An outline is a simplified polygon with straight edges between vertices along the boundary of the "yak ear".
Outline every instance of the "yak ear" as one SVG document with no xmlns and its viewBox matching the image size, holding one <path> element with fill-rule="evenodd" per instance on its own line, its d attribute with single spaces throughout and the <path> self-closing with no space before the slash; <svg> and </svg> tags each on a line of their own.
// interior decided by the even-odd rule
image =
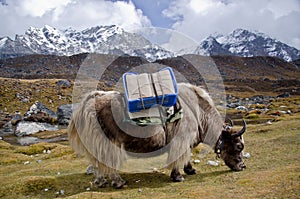
<svg viewBox="0 0 300 199">
<path fill-rule="evenodd" d="M 224 138 L 230 139 L 232 137 L 230 132 L 226 130 L 222 130 L 222 134 L 221 134 L 223 139 Z"/>
</svg>

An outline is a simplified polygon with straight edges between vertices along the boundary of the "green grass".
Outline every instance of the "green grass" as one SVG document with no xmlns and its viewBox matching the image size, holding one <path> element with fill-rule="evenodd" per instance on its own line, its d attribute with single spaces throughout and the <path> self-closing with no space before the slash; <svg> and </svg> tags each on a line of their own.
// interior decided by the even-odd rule
<svg viewBox="0 0 300 199">
<path fill-rule="evenodd" d="M 110 187 L 100 189 L 91 185 L 94 177 L 84 174 L 87 164 L 84 158 L 75 155 L 68 145 L 42 143 L 31 146 L 12 146 L 0 140 L 0 198 L 53 198 L 57 197 L 80 198 L 234 198 L 297 198 L 300 194 L 300 152 L 299 148 L 300 138 L 300 114 L 296 114 L 269 125 L 264 124 L 248 125 L 248 129 L 245 135 L 245 151 L 250 153 L 251 157 L 245 160 L 247 170 L 240 172 L 232 172 L 223 164 L 217 167 L 206 165 L 207 160 L 214 160 L 215 155 L 211 152 L 198 163 L 194 165 L 198 172 L 195 176 L 185 176 L 185 181 L 181 183 L 173 183 L 170 179 L 168 170 L 163 169 L 156 173 L 121 173 L 122 177 L 128 181 L 128 186 L 120 190 L 116 190 Z M 197 158 L 197 154 L 202 149 L 198 147 L 194 152 L 193 158 Z M 40 151 L 51 148 L 51 154 L 45 154 Z M 31 164 L 24 165 L 27 160 Z M 63 190 L 64 194 L 59 193 Z"/>
<path fill-rule="evenodd" d="M 201 163 L 193 165 L 198 171 L 197 175 L 189 176 L 184 175 L 185 181 L 181 183 L 173 183 L 169 177 L 170 171 L 161 168 L 156 174 L 150 170 L 146 173 L 121 173 L 122 177 L 128 181 L 128 186 L 120 190 L 116 190 L 110 187 L 100 189 L 92 185 L 93 176 L 84 174 L 88 163 L 84 158 L 76 155 L 66 142 L 58 143 L 41 143 L 30 146 L 14 146 L 0 140 L 0 198 L 54 198 L 58 197 L 65 198 L 172 198 L 299 198 L 300 192 L 300 108 L 300 97 L 296 96 L 285 99 L 276 99 L 266 107 L 272 110 L 263 114 L 255 113 L 255 118 L 249 116 L 247 130 L 244 136 L 245 140 L 245 151 L 250 153 L 251 157 L 245 160 L 247 170 L 240 172 L 232 172 L 223 163 L 219 166 L 215 167 L 207 165 L 206 161 L 215 159 L 215 154 L 211 151 L 204 157 L 198 158 L 203 149 L 201 145 L 195 149 L 193 159 L 200 159 Z M 23 113 L 38 99 L 48 107 L 54 110 L 61 104 L 71 103 L 72 88 L 58 90 L 56 86 L 56 80 L 16 80 L 2 78 L 0 82 L 0 110 L 6 108 L 8 112 L 12 113 L 17 110 Z M 246 113 L 230 109 L 227 113 L 235 119 L 235 124 L 241 123 L 241 118 L 246 117 Z M 65 129 L 53 132 L 42 132 L 36 135 L 40 138 L 49 138 L 65 134 Z M 285 111 L 290 110 L 293 115 L 283 114 L 279 116 L 273 116 L 269 114 L 278 110 Z M 22 102 L 15 97 L 17 93 L 30 97 L 30 102 Z M 127 165 L 128 170 L 137 170 L 132 163 Z M 146 166 L 152 167 L 148 161 L 143 161 Z M 43 153 L 44 150 L 51 150 L 50 154 Z M 244 95 L 250 96 L 254 93 L 242 93 Z M 273 121 L 271 125 L 265 123 L 269 120 Z M 258 105 L 254 108 L 266 108 Z M 57 98 L 59 94 L 63 99 Z"/>
</svg>

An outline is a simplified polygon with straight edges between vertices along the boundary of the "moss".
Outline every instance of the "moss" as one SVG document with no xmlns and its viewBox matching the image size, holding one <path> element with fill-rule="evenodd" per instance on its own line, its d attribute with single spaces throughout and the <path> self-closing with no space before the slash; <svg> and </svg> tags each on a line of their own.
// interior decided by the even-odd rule
<svg viewBox="0 0 300 199">
<path fill-rule="evenodd" d="M 0 140 L 0 149 L 14 149 L 15 147 L 8 143 L 2 140 Z"/>
<path fill-rule="evenodd" d="M 248 115 L 247 114 L 246 119 L 255 119 L 259 118 L 259 115 L 255 113 L 252 113 Z"/>
<path fill-rule="evenodd" d="M 57 186 L 57 181 L 54 179 L 56 178 L 48 177 L 33 177 L 31 178 L 25 182 L 21 188 L 21 192 L 25 195 L 34 195 L 38 193 L 44 193 L 46 188 L 46 192 L 48 190 L 55 190 Z"/>
<path fill-rule="evenodd" d="M 28 155 L 40 154 L 44 152 L 44 150 L 50 150 L 56 147 L 56 145 L 52 145 L 48 143 L 40 143 L 36 144 L 24 147 L 21 147 L 15 151 L 18 153 L 20 153 Z"/>
</svg>

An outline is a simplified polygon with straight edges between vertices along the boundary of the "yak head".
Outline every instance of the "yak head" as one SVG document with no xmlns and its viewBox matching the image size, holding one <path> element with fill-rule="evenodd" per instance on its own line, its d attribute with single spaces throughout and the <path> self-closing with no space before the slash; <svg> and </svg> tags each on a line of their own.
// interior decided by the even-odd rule
<svg viewBox="0 0 300 199">
<path fill-rule="evenodd" d="M 242 136 L 245 131 L 246 131 L 246 124 L 244 120 L 243 121 L 243 128 L 239 131 L 237 131 L 233 130 L 233 123 L 230 119 L 230 125 L 224 125 L 223 128 L 222 132 L 218 141 L 215 148 L 215 152 L 217 153 L 217 156 L 222 158 L 227 166 L 232 170 L 235 171 L 240 171 L 245 170 L 246 166 L 243 161 L 243 157 L 244 141 Z"/>
</svg>

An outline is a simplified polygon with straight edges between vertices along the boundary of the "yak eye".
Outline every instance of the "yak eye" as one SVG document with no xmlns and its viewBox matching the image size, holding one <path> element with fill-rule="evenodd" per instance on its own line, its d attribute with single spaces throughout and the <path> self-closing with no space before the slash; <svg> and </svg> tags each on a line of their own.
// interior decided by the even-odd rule
<svg viewBox="0 0 300 199">
<path fill-rule="evenodd" d="M 236 146 L 236 150 L 239 151 L 239 152 L 243 150 L 244 146 L 242 143 L 238 143 Z"/>
</svg>

